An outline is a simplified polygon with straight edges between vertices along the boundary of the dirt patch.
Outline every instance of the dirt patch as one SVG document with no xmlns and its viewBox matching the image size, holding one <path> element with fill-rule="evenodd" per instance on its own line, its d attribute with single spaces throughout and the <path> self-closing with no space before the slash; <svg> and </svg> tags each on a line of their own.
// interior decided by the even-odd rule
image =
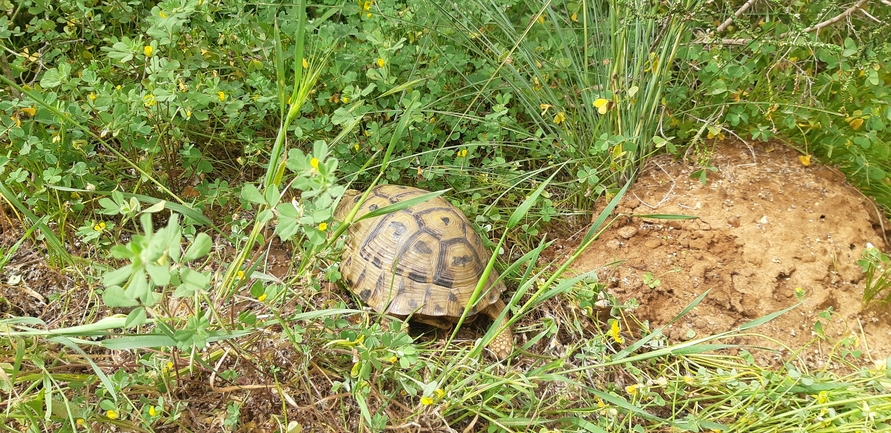
<svg viewBox="0 0 891 433">
<path fill-rule="evenodd" d="M 656 158 L 648 165 L 615 211 L 622 214 L 681 214 L 698 216 L 692 220 L 666 220 L 628 217 L 618 219 L 576 263 L 575 268 L 584 271 L 595 269 L 609 292 L 624 302 L 634 297 L 641 305 L 633 314 L 653 327 L 667 324 L 699 295 L 709 290 L 707 298 L 683 318 L 666 329 L 667 337 L 676 342 L 727 331 L 757 318 L 797 304 L 802 304 L 783 316 L 753 330 L 770 338 L 741 338 L 736 341 L 782 351 L 778 353 L 764 352 L 759 361 L 770 363 L 806 347 L 802 353 L 819 365 L 821 356 L 835 349 L 831 341 L 818 341 L 813 327 L 820 319 L 826 336 L 835 339 L 854 338 L 865 362 L 891 357 L 891 316 L 888 309 L 862 309 L 863 273 L 856 263 L 868 242 L 885 251 L 878 211 L 871 201 L 849 185 L 838 171 L 815 163 L 806 167 L 798 160 L 798 152 L 776 143 L 760 144 L 750 148 L 739 142 L 716 143 L 711 163 L 719 171 L 709 172 L 706 186 L 689 176 L 699 167 L 665 157 Z M 832 309 L 830 321 L 817 315 Z"/>
</svg>

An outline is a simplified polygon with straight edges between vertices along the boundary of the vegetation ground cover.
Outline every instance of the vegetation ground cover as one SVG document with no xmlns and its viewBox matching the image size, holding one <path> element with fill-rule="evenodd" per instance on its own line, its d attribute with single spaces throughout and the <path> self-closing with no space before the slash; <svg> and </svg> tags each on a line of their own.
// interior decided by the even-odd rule
<svg viewBox="0 0 891 433">
<path fill-rule="evenodd" d="M 778 312 L 714 335 L 666 345 L 659 329 L 629 329 L 630 305 L 608 296 L 594 272 L 574 276 L 564 271 L 597 237 L 644 163 L 659 152 L 696 162 L 695 178 L 708 184 L 714 177 L 710 139 L 733 135 L 754 142 L 778 139 L 799 151 L 801 164 L 833 163 L 883 207 L 888 205 L 889 43 L 889 13 L 884 1 L 736 2 L 667 1 L 535 2 L 323 1 L 309 5 L 187 0 L 100 2 L 1 1 L 0 112 L 3 297 L 0 301 L 0 388 L 4 393 L 0 428 L 12 431 L 77 431 L 123 429 L 142 431 L 382 431 L 388 429 L 491 431 L 651 431 L 665 430 L 792 431 L 869 431 L 889 428 L 888 363 L 842 371 L 812 370 L 792 359 L 781 369 L 766 369 L 745 355 L 714 354 L 733 337 L 775 317 Z M 521 347 L 505 363 L 494 362 L 482 349 L 494 335 L 482 323 L 445 337 L 367 312 L 336 285 L 344 225 L 331 212 L 348 185 L 362 187 L 381 182 L 410 184 L 431 190 L 452 189 L 448 196 L 478 225 L 511 289 L 509 307 Z M 546 267 L 539 262 L 551 232 L 570 218 L 591 218 L 578 249 Z M 868 276 L 862 302 L 887 302 L 886 255 L 870 249 L 860 263 Z M 698 296 L 681 315 L 704 300 Z"/>
</svg>

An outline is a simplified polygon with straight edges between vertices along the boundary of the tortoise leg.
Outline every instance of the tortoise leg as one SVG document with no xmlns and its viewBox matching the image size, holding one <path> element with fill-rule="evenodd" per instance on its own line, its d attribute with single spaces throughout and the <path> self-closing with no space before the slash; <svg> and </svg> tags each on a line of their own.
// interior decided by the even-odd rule
<svg viewBox="0 0 891 433">
<path fill-rule="evenodd" d="M 509 327 L 505 327 L 500 333 L 494 337 L 487 347 L 497 359 L 502 360 L 506 359 L 513 351 L 515 344 L 514 337 Z M 498 329 L 503 326 L 503 322 L 498 321 L 497 317 L 506 306 L 503 301 L 499 300 L 480 313 L 482 313 L 491 318 L 493 323 L 492 326 Z"/>
</svg>

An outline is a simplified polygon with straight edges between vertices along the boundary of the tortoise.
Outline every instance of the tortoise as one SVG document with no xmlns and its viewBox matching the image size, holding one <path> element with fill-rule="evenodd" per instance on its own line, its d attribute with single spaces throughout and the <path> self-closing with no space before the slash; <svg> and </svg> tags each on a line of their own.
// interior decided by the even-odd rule
<svg viewBox="0 0 891 433">
<path fill-rule="evenodd" d="M 351 291 L 374 310 L 403 319 L 410 316 L 412 320 L 439 328 L 448 328 L 458 321 L 470 299 L 491 256 L 465 215 L 443 198 L 437 197 L 398 211 L 352 223 L 347 230 L 349 236 L 340 267 L 340 272 Z M 468 317 L 486 316 L 492 319 L 493 326 L 502 326 L 496 319 L 506 306 L 499 296 L 506 290 L 496 271 L 492 270 L 477 303 L 468 311 Z M 395 185 L 378 185 L 372 189 L 354 219 L 374 210 L 428 193 L 424 190 L 412 187 Z M 487 346 L 498 359 L 505 359 L 514 349 L 514 336 L 506 326 Z M 357 191 L 348 189 L 335 211 L 335 218 L 342 222 L 363 195 Z"/>
</svg>

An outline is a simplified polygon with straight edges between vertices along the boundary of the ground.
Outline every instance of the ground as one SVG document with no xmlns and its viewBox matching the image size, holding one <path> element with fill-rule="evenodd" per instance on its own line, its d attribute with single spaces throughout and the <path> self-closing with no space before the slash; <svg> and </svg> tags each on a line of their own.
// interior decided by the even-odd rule
<svg viewBox="0 0 891 433">
<path fill-rule="evenodd" d="M 708 172 L 705 184 L 690 175 L 700 167 L 665 155 L 651 161 L 614 211 L 621 215 L 573 266 L 580 271 L 596 270 L 601 281 L 621 302 L 634 298 L 641 306 L 633 314 L 653 327 L 668 324 L 695 298 L 708 290 L 705 300 L 663 332 L 673 341 L 689 340 L 728 331 L 757 318 L 796 305 L 791 311 L 751 331 L 770 338 L 738 338 L 734 341 L 779 350 L 758 352 L 762 363 L 773 363 L 799 352 L 816 367 L 821 367 L 827 352 L 840 349 L 832 344 L 847 338 L 849 348 L 863 351 L 862 363 L 891 356 L 891 315 L 888 308 L 862 306 L 864 275 L 857 262 L 868 242 L 885 251 L 882 227 L 883 217 L 873 202 L 848 184 L 839 171 L 815 162 L 806 167 L 796 151 L 777 143 L 748 144 L 727 141 L 715 144 L 710 164 L 718 170 Z M 642 214 L 679 214 L 699 217 L 691 220 L 667 220 L 632 216 Z M 813 329 L 818 320 L 829 340 L 818 339 Z M 830 310 L 829 321 L 817 315 Z"/>
<path fill-rule="evenodd" d="M 814 162 L 807 167 L 798 159 L 799 153 L 778 143 L 747 145 L 737 142 L 715 143 L 705 184 L 689 176 L 701 166 L 666 155 L 651 160 L 613 213 L 619 216 L 574 265 L 576 271 L 594 270 L 610 295 L 624 303 L 640 305 L 621 317 L 633 317 L 653 329 L 666 324 L 665 333 L 673 343 L 729 331 L 759 317 L 791 307 L 789 312 L 726 342 L 746 345 L 758 362 L 769 366 L 798 355 L 814 368 L 833 367 L 823 364 L 844 350 L 862 352 L 862 356 L 845 360 L 865 365 L 891 356 L 891 316 L 887 306 L 862 307 L 863 273 L 856 263 L 868 242 L 884 251 L 883 217 L 872 201 L 847 184 L 841 172 Z M 228 356 L 213 367 L 238 371 L 238 382 L 227 382 L 207 369 L 180 379 L 171 391 L 177 400 L 190 402 L 178 423 L 198 431 L 218 428 L 231 402 L 241 402 L 241 431 L 277 431 L 273 413 L 283 405 L 272 389 L 285 386 L 294 400 L 287 405 L 288 416 L 310 431 L 349 414 L 343 425 L 358 422 L 359 409 L 349 392 L 335 392 L 334 383 L 352 365 L 348 356 L 322 357 L 346 362 L 338 365 L 319 364 L 281 339 L 260 339 L 243 342 L 243 357 Z M 28 241 L 11 256 L 0 278 L 0 315 L 39 317 L 54 328 L 89 323 L 99 301 L 85 282 L 47 262 L 46 253 Z M 573 307 L 564 298 L 551 300 L 519 321 L 516 328 L 533 327 L 545 317 L 565 317 L 560 310 Z M 274 242 L 267 261 L 269 273 L 286 278 L 293 260 L 292 250 Z M 542 340 L 514 360 L 511 368 L 520 369 L 533 365 L 535 354 L 556 351 L 560 346 Z M 334 285 L 320 293 L 306 294 L 318 308 L 352 298 Z M 0 214 L 0 243 L 9 251 L 24 232 Z M 104 367 L 109 374 L 121 366 L 131 373 L 141 368 L 123 351 Z M 394 420 L 413 415 L 415 402 L 407 401 L 387 406 Z M 696 219 L 672 220 L 634 216 L 644 214 L 683 214 Z M 626 320 L 622 330 L 628 342 L 637 341 L 640 332 Z M 683 317 L 671 323 L 696 297 L 708 291 L 706 298 Z M 470 327 L 462 344 L 471 344 L 482 329 Z M 438 348 L 445 340 L 427 335 L 418 340 Z M 329 348 L 326 342 L 314 341 L 306 347 L 325 347 L 328 355 L 345 349 Z M 554 244 L 570 250 L 573 239 L 569 234 Z M 547 251 L 554 264 L 565 252 L 553 248 Z M 821 321 L 825 338 L 817 338 L 815 322 Z M 78 363 L 78 372 L 92 374 L 86 364 Z M 563 344 L 573 344 L 578 336 L 568 335 Z M 258 353 L 257 364 L 243 362 Z M 175 431 L 178 425 L 171 425 L 157 431 Z M 264 336 L 282 332 L 270 328 Z M 484 428 L 469 424 L 466 431 Z M 580 225 L 574 227 L 582 233 L 588 228 Z M 621 387 L 622 376 L 613 379 Z M 520 332 L 519 343 L 528 337 Z"/>
</svg>

